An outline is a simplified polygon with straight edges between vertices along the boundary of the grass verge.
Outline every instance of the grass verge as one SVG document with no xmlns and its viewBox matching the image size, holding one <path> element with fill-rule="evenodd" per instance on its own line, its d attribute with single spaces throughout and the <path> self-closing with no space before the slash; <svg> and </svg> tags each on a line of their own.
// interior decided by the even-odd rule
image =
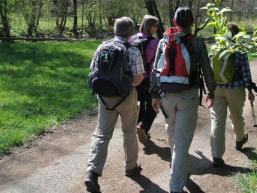
<svg viewBox="0 0 257 193">
<path fill-rule="evenodd" d="M 95 41 L 71 42 L 60 43 L 56 42 L 20 43 L 9 44 L 9 45 L 0 44 L 0 131 L 0 154 L 7 153 L 11 147 L 23 144 L 33 136 L 41 134 L 50 127 L 75 116 L 86 109 L 94 106 L 96 101 L 87 87 L 86 80 L 92 55 L 96 48 L 99 42 Z"/>
<path fill-rule="evenodd" d="M 247 174 L 242 174 L 238 175 L 237 181 L 242 193 L 256 193 L 257 191 L 257 172 L 255 171 Z"/>
</svg>

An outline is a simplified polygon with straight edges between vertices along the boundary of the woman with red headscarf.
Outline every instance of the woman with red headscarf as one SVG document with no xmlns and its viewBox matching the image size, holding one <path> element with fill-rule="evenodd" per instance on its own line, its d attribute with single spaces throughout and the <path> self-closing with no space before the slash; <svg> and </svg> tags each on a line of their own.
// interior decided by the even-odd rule
<svg viewBox="0 0 257 193">
<path fill-rule="evenodd" d="M 156 112 L 159 113 L 159 107 L 161 107 L 166 119 L 167 129 L 172 158 L 171 161 L 170 193 L 178 193 L 183 192 L 183 188 L 185 184 L 187 176 L 187 164 L 189 147 L 190 147 L 196 126 L 199 101 L 199 94 L 198 90 L 203 84 L 203 76 L 207 90 L 207 99 L 208 107 L 212 106 L 214 99 L 214 90 L 216 86 L 212 70 L 210 64 L 206 47 L 203 39 L 193 36 L 191 30 L 194 20 L 191 10 L 186 7 L 181 7 L 176 10 L 174 17 L 174 27 L 169 28 L 164 34 L 164 38 L 160 40 L 158 45 L 153 69 L 151 79 L 151 83 L 152 105 Z"/>
</svg>

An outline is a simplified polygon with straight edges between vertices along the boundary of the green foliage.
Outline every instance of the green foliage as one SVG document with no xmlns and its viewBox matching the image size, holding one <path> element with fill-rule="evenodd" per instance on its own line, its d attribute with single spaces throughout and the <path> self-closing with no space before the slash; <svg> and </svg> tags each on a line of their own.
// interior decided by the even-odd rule
<svg viewBox="0 0 257 193">
<path fill-rule="evenodd" d="M 208 3 L 204 8 L 203 6 L 202 10 L 206 10 L 207 16 L 209 17 L 210 21 L 210 23 L 206 26 L 214 28 L 214 34 L 216 42 L 216 44 L 212 46 L 211 51 L 213 55 L 220 53 L 220 58 L 223 58 L 222 57 L 226 59 L 233 53 L 237 52 L 244 53 L 251 53 L 256 54 L 257 52 L 257 33 L 256 28 L 254 31 L 252 35 L 247 34 L 246 31 L 242 31 L 237 34 L 233 37 L 232 35 L 228 28 L 228 20 L 227 13 L 231 13 L 233 11 L 228 7 L 220 9 L 219 7 L 220 1 L 215 1 L 215 3 Z"/>
<path fill-rule="evenodd" d="M 253 172 L 251 173 L 238 175 L 237 181 L 240 188 L 241 188 L 242 192 L 243 193 L 256 193 L 257 189 L 257 172 Z"/>
<path fill-rule="evenodd" d="M 86 80 L 92 55 L 99 43 L 95 41 L 85 41 L 87 42 L 65 43 L 18 43 L 7 45 L 0 44 L 0 99 L 0 154 L 8 152 L 11 147 L 22 144 L 31 138 L 31 136 L 40 134 L 45 132 L 48 128 L 72 117 L 88 108 L 90 108 L 95 105 L 95 98 L 91 93 L 87 87 Z"/>
</svg>

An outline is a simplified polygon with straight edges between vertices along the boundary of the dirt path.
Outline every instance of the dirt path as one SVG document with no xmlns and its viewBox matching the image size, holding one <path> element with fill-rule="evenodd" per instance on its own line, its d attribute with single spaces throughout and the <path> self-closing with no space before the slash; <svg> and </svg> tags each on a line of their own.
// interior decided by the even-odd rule
<svg viewBox="0 0 257 193">
<path fill-rule="evenodd" d="M 53 133 L 42 136 L 28 145 L 14 150 L 12 154 L 1 159 L 0 162 L 0 193 L 86 193 L 83 183 L 83 179 L 87 161 L 91 135 L 96 124 L 96 117 L 90 117 L 85 115 L 75 120 L 67 123 L 56 129 L 52 130 Z M 227 129 L 226 135 L 226 151 L 224 158 L 228 166 L 221 169 L 213 169 L 211 166 L 211 159 L 209 143 L 210 124 L 209 111 L 199 107 L 199 117 L 198 126 L 190 150 L 190 171 L 191 175 L 185 188 L 191 193 L 199 193 L 203 192 L 210 193 L 232 193 L 239 192 L 238 188 L 235 184 L 235 173 L 245 173 L 249 171 L 249 161 L 257 156 L 254 152 L 256 145 L 257 129 L 251 127 L 251 120 L 249 102 L 247 101 L 245 109 L 246 128 L 249 132 L 249 142 L 247 143 L 243 152 L 236 151 L 234 148 L 235 143 L 233 133 L 231 129 Z M 108 157 L 103 176 L 100 180 L 101 188 L 103 193 L 168 193 L 169 169 L 169 163 L 170 155 L 165 132 L 163 118 L 160 114 L 155 122 L 151 131 L 152 141 L 149 148 L 145 150 L 140 145 L 140 150 L 139 161 L 142 165 L 143 169 L 142 174 L 138 179 L 133 180 L 124 176 L 123 165 L 122 132 L 121 134 L 120 124 L 118 124 L 110 144 Z M 256 77 L 257 71 L 257 62 L 252 67 L 253 76 Z M 230 128 L 229 120 L 226 125 Z M 256 101 L 255 108 L 257 109 Z"/>
</svg>

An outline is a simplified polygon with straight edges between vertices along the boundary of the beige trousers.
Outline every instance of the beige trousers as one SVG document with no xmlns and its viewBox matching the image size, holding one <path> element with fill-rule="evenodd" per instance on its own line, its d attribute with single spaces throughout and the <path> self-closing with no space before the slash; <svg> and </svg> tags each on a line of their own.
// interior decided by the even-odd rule
<svg viewBox="0 0 257 193">
<path fill-rule="evenodd" d="M 161 98 L 161 102 L 164 113 L 168 116 L 166 117 L 167 131 L 169 140 L 172 158 L 171 165 L 171 171 L 170 186 L 170 190 L 174 192 L 182 192 L 184 186 L 186 181 L 187 175 L 187 171 L 188 153 L 192 140 L 196 126 L 198 114 L 197 112 L 199 103 L 198 91 L 196 88 L 191 90 L 175 93 L 168 93 L 163 97 Z"/>
<path fill-rule="evenodd" d="M 225 88 L 221 88 L 217 87 L 215 91 L 215 99 L 213 107 L 211 109 L 211 132 L 210 141 L 212 156 L 217 158 L 221 158 L 225 151 L 225 130 L 227 114 L 227 107 L 230 113 L 230 117 L 232 121 L 232 127 L 235 133 L 236 141 L 241 141 L 244 136 L 244 127 L 245 125 L 243 116 L 243 108 L 245 101 L 246 96 L 245 95 L 245 90 L 243 87 L 237 88 L 230 88 L 232 89 Z"/>
<path fill-rule="evenodd" d="M 136 131 L 137 120 L 138 116 L 137 101 L 137 94 L 134 88 L 130 93 L 128 97 L 118 106 L 112 111 L 106 109 L 100 99 L 98 99 L 98 108 L 99 112 L 98 119 L 98 124 L 93 134 L 91 148 L 88 161 L 87 171 L 92 171 L 97 173 L 101 176 L 106 161 L 108 149 L 109 142 L 112 137 L 115 126 L 119 115 L 120 115 L 122 124 L 123 140 L 123 145 L 125 156 L 125 169 L 128 170 L 133 168 L 136 166 L 138 158 L 138 141 Z M 117 97 L 112 98 L 105 98 L 106 103 L 111 106 L 121 99 Z"/>
</svg>

